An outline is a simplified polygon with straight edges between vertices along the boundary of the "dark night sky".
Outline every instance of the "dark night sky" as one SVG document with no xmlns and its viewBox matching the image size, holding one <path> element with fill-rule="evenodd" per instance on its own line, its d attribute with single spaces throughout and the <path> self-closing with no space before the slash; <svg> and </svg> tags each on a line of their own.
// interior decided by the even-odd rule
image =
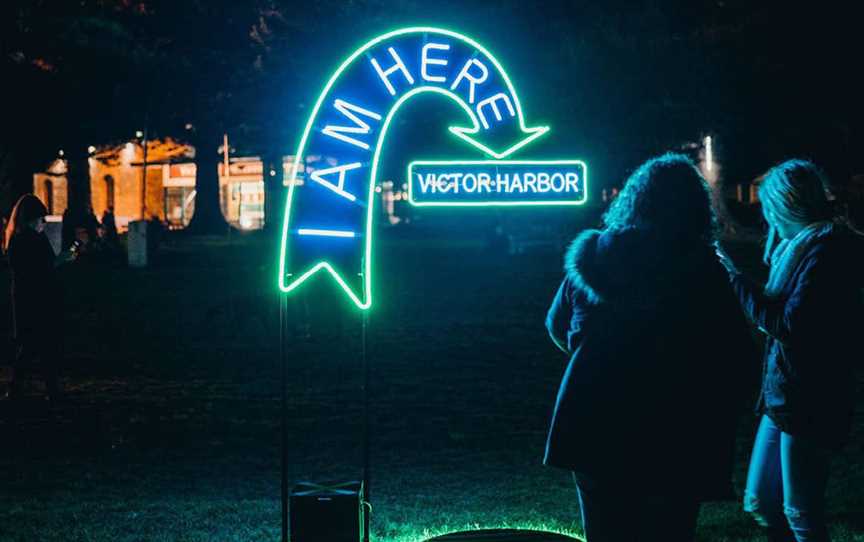
<svg viewBox="0 0 864 542">
<path fill-rule="evenodd" d="M 571 153 L 589 160 L 601 185 L 618 185 L 629 170 L 649 156 L 714 133 L 726 180 L 750 180 L 779 160 L 795 155 L 814 158 L 839 180 L 864 171 L 860 72 L 862 45 L 860 19 L 851 4 L 824 2 L 801 6 L 786 2 L 714 1 L 707 2 L 469 1 L 420 2 L 415 0 L 309 1 L 299 10 L 295 2 L 169 2 L 165 0 L 75 2 L 16 2 L 3 5 L 2 79 L 10 97 L 3 101 L 2 185 L 27 185 L 21 174 L 54 155 L 59 146 L 82 141 L 84 145 L 121 139 L 148 120 L 152 132 L 176 136 L 187 121 L 231 131 L 244 152 L 261 153 L 267 147 L 294 148 L 307 107 L 334 66 L 356 45 L 383 31 L 410 24 L 440 25 L 471 35 L 497 54 L 517 82 L 528 117 L 551 124 L 554 131 L 537 153 Z M 47 60 L 52 70 L 37 69 L 36 59 Z"/>
</svg>

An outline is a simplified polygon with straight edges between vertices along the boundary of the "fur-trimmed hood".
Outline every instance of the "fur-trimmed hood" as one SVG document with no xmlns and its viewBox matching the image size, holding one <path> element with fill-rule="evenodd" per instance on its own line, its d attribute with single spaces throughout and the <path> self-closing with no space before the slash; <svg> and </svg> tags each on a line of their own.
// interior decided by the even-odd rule
<svg viewBox="0 0 864 542">
<path fill-rule="evenodd" d="M 576 237 L 567 250 L 564 260 L 564 269 L 574 286 L 584 290 L 594 302 L 616 296 L 617 292 L 634 291 L 659 293 L 669 286 L 687 281 L 687 274 L 700 265 L 710 266 L 716 260 L 709 245 L 685 248 L 673 240 L 663 239 L 655 230 L 627 228 L 618 230 L 586 230 Z"/>
</svg>

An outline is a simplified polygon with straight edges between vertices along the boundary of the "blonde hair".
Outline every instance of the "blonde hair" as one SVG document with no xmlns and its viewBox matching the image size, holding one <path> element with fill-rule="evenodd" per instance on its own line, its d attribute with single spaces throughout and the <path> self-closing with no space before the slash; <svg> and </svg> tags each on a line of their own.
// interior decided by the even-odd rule
<svg viewBox="0 0 864 542">
<path fill-rule="evenodd" d="M 766 262 L 778 241 L 777 224 L 767 217 L 770 213 L 776 221 L 804 226 L 820 221 L 831 220 L 834 213 L 826 191 L 827 179 L 822 171 L 813 163 L 807 160 L 793 159 L 784 162 L 770 169 L 766 174 L 759 190 L 759 197 L 769 225 L 768 239 L 765 250 Z"/>
</svg>

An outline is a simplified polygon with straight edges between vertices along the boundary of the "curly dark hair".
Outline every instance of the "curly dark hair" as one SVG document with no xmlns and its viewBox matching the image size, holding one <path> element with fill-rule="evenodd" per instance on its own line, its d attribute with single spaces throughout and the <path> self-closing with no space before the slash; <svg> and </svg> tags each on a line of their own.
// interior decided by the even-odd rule
<svg viewBox="0 0 864 542">
<path fill-rule="evenodd" d="M 646 161 L 631 174 L 620 193 L 607 210 L 603 217 L 605 226 L 610 229 L 622 229 L 632 227 L 651 230 L 668 239 L 686 243 L 711 243 L 716 239 L 718 224 L 712 204 L 710 188 L 690 158 L 681 153 L 667 153 Z"/>
</svg>

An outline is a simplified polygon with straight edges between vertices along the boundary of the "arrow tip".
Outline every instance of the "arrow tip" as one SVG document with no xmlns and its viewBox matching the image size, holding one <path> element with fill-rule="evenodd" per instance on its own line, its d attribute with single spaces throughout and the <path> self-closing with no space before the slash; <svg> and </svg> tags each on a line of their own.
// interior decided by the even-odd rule
<svg viewBox="0 0 864 542">
<path fill-rule="evenodd" d="M 521 133 L 523 136 L 514 143 L 496 150 L 485 144 L 475 137 L 479 132 L 479 128 L 451 127 L 449 129 L 451 133 L 490 156 L 496 159 L 501 159 L 505 158 L 524 146 L 547 133 L 551 129 L 547 126 L 537 126 L 539 127 L 521 128 Z"/>
</svg>

